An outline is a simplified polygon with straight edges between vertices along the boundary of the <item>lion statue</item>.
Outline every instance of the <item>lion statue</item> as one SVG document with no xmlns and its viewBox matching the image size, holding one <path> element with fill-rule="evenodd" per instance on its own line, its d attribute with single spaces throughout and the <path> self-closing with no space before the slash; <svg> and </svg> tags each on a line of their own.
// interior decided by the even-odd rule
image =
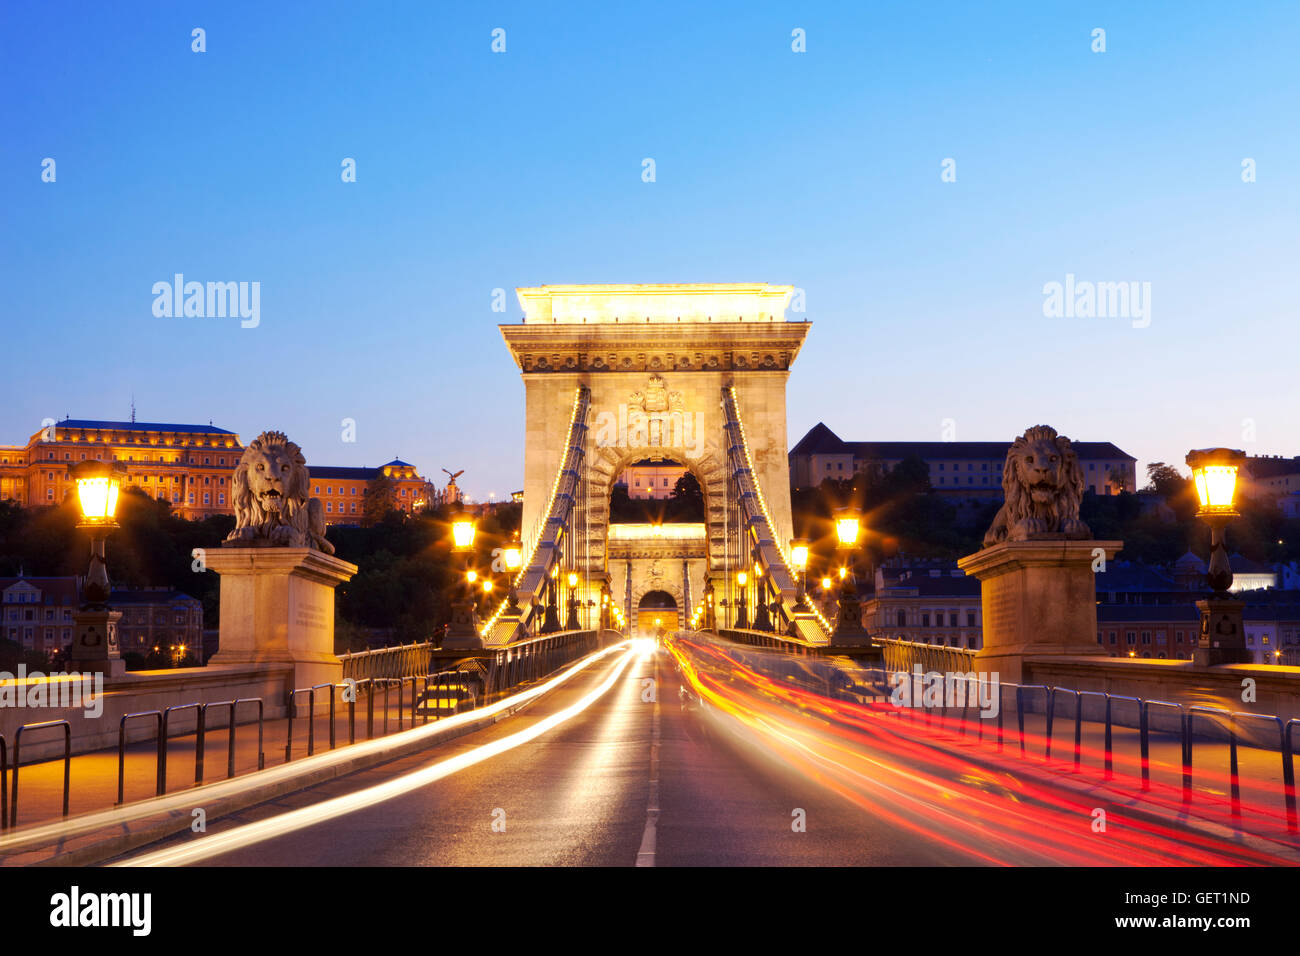
<svg viewBox="0 0 1300 956">
<path fill-rule="evenodd" d="M 236 527 L 226 539 L 226 544 L 233 546 L 274 546 L 314 548 L 328 554 L 334 554 L 334 546 L 326 540 L 324 517 L 320 500 L 308 496 L 309 474 L 304 457 L 298 445 L 288 440 L 283 432 L 265 431 L 246 447 L 233 476 L 232 496 L 236 518 Z"/>
<path fill-rule="evenodd" d="M 1079 516 L 1084 484 L 1082 471 L 1069 439 L 1059 435 L 1053 427 L 1039 425 L 1030 428 L 1013 443 L 1006 456 L 1002 482 L 1005 500 L 983 540 L 984 548 L 1003 541 L 1024 541 L 1043 536 L 1089 539 L 1092 532 Z"/>
</svg>

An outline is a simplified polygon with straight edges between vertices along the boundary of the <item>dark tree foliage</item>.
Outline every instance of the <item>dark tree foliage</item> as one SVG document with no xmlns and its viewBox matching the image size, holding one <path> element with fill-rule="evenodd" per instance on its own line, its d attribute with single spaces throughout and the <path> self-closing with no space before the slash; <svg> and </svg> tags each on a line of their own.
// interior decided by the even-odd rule
<svg viewBox="0 0 1300 956">
<path fill-rule="evenodd" d="M 615 484 L 611 490 L 610 511 L 610 521 L 617 523 L 696 523 L 705 521 L 705 507 L 703 490 L 695 476 L 688 472 L 677 480 L 669 499 L 631 498 L 625 484 Z"/>
<path fill-rule="evenodd" d="M 811 540 L 810 576 L 812 580 L 841 563 L 832 517 L 837 507 L 853 505 L 863 513 L 863 533 L 856 556 L 860 570 L 896 553 L 952 560 L 978 550 L 1001 502 L 989 502 L 969 521 L 957 523 L 953 506 L 930 488 L 927 467 L 920 458 L 903 461 L 891 472 L 860 474 L 848 480 L 827 480 L 818 487 L 791 490 L 795 533 Z M 1149 486 L 1145 494 L 1098 495 L 1087 491 L 1081 503 L 1081 517 L 1097 538 L 1123 540 L 1122 559 L 1169 565 L 1190 549 L 1205 559 L 1209 549 L 1209 529 L 1196 517 L 1197 501 L 1191 481 L 1157 462 L 1148 470 Z M 1261 563 L 1300 559 L 1300 519 L 1286 519 L 1268 499 L 1238 501 L 1240 516 L 1227 529 L 1229 549 Z"/>
</svg>

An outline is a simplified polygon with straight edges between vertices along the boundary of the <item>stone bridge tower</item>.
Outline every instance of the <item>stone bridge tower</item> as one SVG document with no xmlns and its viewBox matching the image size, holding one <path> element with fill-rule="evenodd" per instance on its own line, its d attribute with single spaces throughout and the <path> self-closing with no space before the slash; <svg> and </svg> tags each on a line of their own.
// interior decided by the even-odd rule
<svg viewBox="0 0 1300 956">
<path fill-rule="evenodd" d="M 499 327 L 524 380 L 526 393 L 525 477 L 522 527 L 526 542 L 545 516 L 564 454 L 578 386 L 591 390 L 582 480 L 582 520 L 572 554 L 585 579 L 608 581 L 618 594 L 629 575 L 608 549 L 610 487 L 626 465 L 643 458 L 661 459 L 681 464 L 697 477 L 705 493 L 704 555 L 681 553 L 675 567 L 690 559 L 699 570 L 678 576 L 676 587 L 700 595 L 705 573 L 719 581 L 740 562 L 740 537 L 730 521 L 732 487 L 722 401 L 723 387 L 733 386 L 756 481 L 764 494 L 773 531 L 785 545 L 791 537 L 785 384 L 811 323 L 784 319 L 793 287 L 751 283 L 733 284 L 544 286 L 517 290 L 524 321 Z"/>
</svg>

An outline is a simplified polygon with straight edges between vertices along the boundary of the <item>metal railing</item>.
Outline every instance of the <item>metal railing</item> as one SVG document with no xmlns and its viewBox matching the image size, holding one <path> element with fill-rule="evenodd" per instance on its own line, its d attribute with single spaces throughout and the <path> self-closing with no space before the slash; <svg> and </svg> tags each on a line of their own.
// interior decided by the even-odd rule
<svg viewBox="0 0 1300 956">
<path fill-rule="evenodd" d="M 483 704 L 501 699 L 510 691 L 549 676 L 580 658 L 599 649 L 599 631 L 585 630 L 549 634 L 493 651 L 485 663 L 483 678 Z"/>
<path fill-rule="evenodd" d="M 71 723 L 66 720 L 52 720 L 21 725 L 15 733 L 12 773 L 12 789 L 9 804 L 9 828 L 16 827 L 19 798 L 19 773 L 22 736 L 24 732 L 62 727 L 64 734 L 64 766 L 62 816 L 66 818 L 69 814 L 71 775 Z"/>
<path fill-rule="evenodd" d="M 1276 732 L 1277 751 L 1250 741 L 1251 746 L 1280 756 L 1283 800 L 1288 832 L 1299 833 L 1295 779 L 1295 728 L 1300 725 L 1300 718 L 1285 720 L 1275 715 L 1228 711 L 1220 708 L 1053 686 L 1000 682 L 997 722 L 997 751 L 1003 753 L 1003 702 L 1007 689 L 1014 693 L 1018 750 L 1021 756 L 1028 756 L 1025 714 L 1042 713 L 1044 720 L 1042 760 L 1051 762 L 1058 698 L 1074 701 L 1066 716 L 1073 717 L 1072 763 L 1074 772 L 1082 771 L 1082 738 L 1085 698 L 1096 698 L 1104 705 L 1100 722 L 1104 724 L 1103 771 L 1105 780 L 1114 779 L 1114 726 L 1137 729 L 1140 789 L 1150 791 L 1152 734 L 1169 732 L 1177 737 L 1180 747 L 1181 792 L 1185 804 L 1193 798 L 1195 740 L 1197 736 L 1197 717 L 1203 722 L 1212 719 L 1228 745 L 1227 773 L 1231 815 L 1241 817 L 1239 750 L 1246 738 L 1241 725 L 1248 721 L 1268 723 Z M 873 695 L 887 694 L 891 674 L 911 674 L 910 669 L 890 667 L 886 653 L 886 668 L 862 670 Z M 917 710 L 924 710 L 927 723 L 936 710 L 941 723 L 951 715 L 946 705 L 938 707 L 899 707 L 891 713 L 918 718 Z M 1136 727 L 1116 721 L 1115 702 L 1131 703 L 1136 713 Z M 961 709 L 961 733 L 966 734 L 971 694 L 966 692 Z M 983 718 L 976 722 L 983 739 Z M 956 673 L 970 673 L 971 668 L 956 668 Z"/>
<path fill-rule="evenodd" d="M 599 634 L 595 630 L 557 633 L 482 653 L 463 662 L 455 669 L 429 674 L 354 679 L 295 689 L 287 693 L 285 763 L 293 760 L 295 724 L 307 720 L 307 755 L 315 754 L 317 703 L 327 712 L 329 749 L 338 747 L 338 691 L 344 691 L 348 710 L 348 743 L 356 743 L 356 706 L 361 693 L 366 694 L 366 738 L 376 737 L 375 704 L 382 694 L 381 736 L 389 733 L 390 716 L 396 716 L 396 731 L 479 707 L 506 696 L 512 691 L 548 677 L 582 657 L 599 649 Z M 131 722 L 148 721 L 153 724 L 151 737 L 155 745 L 154 796 L 167 794 L 168 743 L 192 735 L 195 739 L 194 785 L 204 783 L 210 707 L 224 712 L 228 723 L 226 777 L 237 776 L 237 739 L 240 707 L 256 703 L 258 732 L 257 770 L 265 769 L 265 706 L 262 698 L 239 698 L 232 700 L 178 704 L 162 709 L 125 714 L 120 718 L 118 740 L 118 774 L 115 805 L 123 805 L 126 795 L 126 752 Z M 60 727 L 64 734 L 62 816 L 68 816 L 71 790 L 71 724 L 64 719 L 22 725 L 16 732 L 11 760 L 6 739 L 0 734 L 0 830 L 17 826 L 21 746 L 23 734 Z M 194 710 L 195 727 L 173 734 L 173 716 Z M 388 654 L 386 666 L 400 660 L 408 664 L 421 645 L 381 650 L 407 653 L 405 657 Z M 308 697 L 306 717 L 297 714 L 301 694 Z M 396 711 L 391 705 L 394 690 L 398 699 Z M 150 742 L 150 735 L 131 743 Z M 319 699 L 328 692 L 328 705 Z"/>
<path fill-rule="evenodd" d="M 343 670 L 342 677 L 359 681 L 374 678 L 404 678 L 429 674 L 435 646 L 431 641 L 369 650 L 342 655 Z"/>
<path fill-rule="evenodd" d="M 873 638 L 873 642 L 882 647 L 886 669 L 893 672 L 911 672 L 916 664 L 920 664 L 925 671 L 957 672 L 967 673 L 973 670 L 975 650 L 944 645 L 933 645 L 886 638 Z"/>
<path fill-rule="evenodd" d="M 719 630 L 719 635 L 724 638 L 755 647 L 774 649 L 797 655 L 803 656 L 817 653 L 820 647 L 780 633 L 726 628 Z"/>
</svg>

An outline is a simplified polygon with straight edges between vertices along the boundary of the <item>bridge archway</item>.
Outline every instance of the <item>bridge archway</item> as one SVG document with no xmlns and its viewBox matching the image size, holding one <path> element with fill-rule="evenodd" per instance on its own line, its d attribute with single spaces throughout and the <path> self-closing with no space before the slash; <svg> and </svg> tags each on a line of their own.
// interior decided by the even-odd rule
<svg viewBox="0 0 1300 956">
<path fill-rule="evenodd" d="M 524 379 L 526 408 L 523 544 L 535 562 L 520 580 L 536 582 L 556 563 L 579 572 L 584 602 L 609 589 L 631 622 L 641 596 L 653 589 L 672 593 L 680 616 L 686 617 L 710 584 L 721 594 L 730 592 L 735 569 L 751 566 L 750 547 L 760 547 L 764 561 L 780 563 L 791 534 L 786 428 L 786 388 L 789 372 L 811 323 L 784 319 L 793 287 L 754 284 L 549 286 L 517 289 L 524 321 L 498 327 Z M 630 464 L 646 457 L 679 462 L 699 480 L 706 501 L 702 540 L 688 555 L 629 551 L 619 559 L 608 514 L 614 480 Z"/>
<path fill-rule="evenodd" d="M 666 590 L 649 590 L 642 594 L 637 603 L 637 612 L 636 621 L 638 633 L 642 635 L 653 635 L 663 631 L 672 631 L 678 627 L 679 617 L 679 600 Z"/>
</svg>

